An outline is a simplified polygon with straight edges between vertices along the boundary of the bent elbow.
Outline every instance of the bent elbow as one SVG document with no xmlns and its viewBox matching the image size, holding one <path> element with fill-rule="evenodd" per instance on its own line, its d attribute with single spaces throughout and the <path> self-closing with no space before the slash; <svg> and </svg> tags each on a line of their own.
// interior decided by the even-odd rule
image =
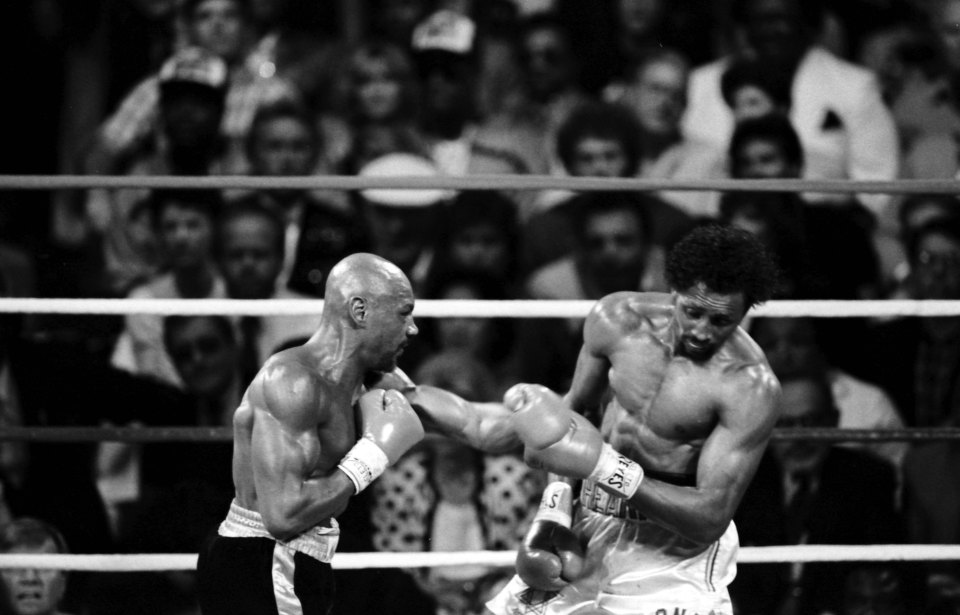
<svg viewBox="0 0 960 615">
<path fill-rule="evenodd" d="M 268 510 L 264 510 L 262 517 L 265 528 L 273 537 L 279 541 L 286 541 L 296 536 L 301 530 L 299 523 L 291 512 L 284 510 L 281 507 L 275 506 Z"/>
<path fill-rule="evenodd" d="M 727 530 L 731 522 L 730 519 L 725 518 L 721 519 L 712 519 L 701 524 L 694 528 L 686 534 L 686 538 L 702 546 L 708 546 L 720 540 Z"/>
</svg>

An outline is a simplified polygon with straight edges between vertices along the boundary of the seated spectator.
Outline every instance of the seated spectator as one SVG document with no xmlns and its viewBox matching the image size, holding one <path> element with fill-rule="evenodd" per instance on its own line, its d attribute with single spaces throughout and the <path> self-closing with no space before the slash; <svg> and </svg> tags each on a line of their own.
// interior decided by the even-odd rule
<svg viewBox="0 0 960 615">
<path fill-rule="evenodd" d="M 160 94 L 159 107 L 161 134 L 161 145 L 141 151 L 107 172 L 129 175 L 188 175 L 229 174 L 240 168 L 239 160 L 226 154 L 219 126 L 224 110 L 227 69 L 220 59 L 198 48 L 182 49 L 164 64 L 158 76 Z M 149 196 L 149 190 L 124 189 L 115 191 L 93 190 L 88 193 L 87 213 L 94 227 L 104 234 L 105 265 L 110 290 L 121 295 L 156 272 L 159 266 L 156 242 L 148 210 L 143 207 Z"/>
<path fill-rule="evenodd" d="M 410 58 L 404 48 L 384 42 L 364 42 L 351 52 L 345 67 L 342 113 L 350 139 L 347 150 L 337 166 L 347 174 L 355 174 L 367 163 L 383 155 L 398 152 L 404 152 L 430 157 L 430 150 L 426 139 L 417 126 L 418 92 L 415 72 Z"/>
<path fill-rule="evenodd" d="M 792 102 L 789 117 L 795 127 L 806 156 L 802 177 L 808 179 L 894 180 L 898 172 L 898 147 L 896 129 L 891 114 L 884 104 L 874 76 L 867 70 L 846 62 L 817 44 L 816 39 L 824 20 L 824 3 L 795 0 L 738 0 L 732 4 L 733 19 L 743 32 L 744 50 L 699 67 L 691 73 L 688 108 L 683 119 L 683 130 L 686 137 L 725 148 L 735 127 L 733 113 L 723 100 L 720 82 L 726 69 L 740 57 L 758 57 L 776 66 L 779 73 L 789 77 Z M 888 195 L 861 195 L 860 199 L 877 219 L 885 223 L 890 199 Z M 833 203 L 838 194 L 812 194 L 818 202 Z"/>
<path fill-rule="evenodd" d="M 960 443 L 955 440 L 915 443 L 907 453 L 904 463 L 904 509 L 908 524 L 909 542 L 925 544 L 960 544 L 960 485 L 954 480 L 956 469 L 960 463 Z M 960 566 L 954 561 L 931 561 L 922 563 L 921 568 L 927 591 L 927 599 L 929 604 L 952 603 L 956 610 L 960 605 Z"/>
<path fill-rule="evenodd" d="M 895 478 L 892 466 L 870 454 L 815 441 L 794 440 L 772 442 L 743 498 L 735 518 L 743 546 L 810 544 L 878 544 L 897 543 L 903 540 L 902 522 L 895 508 Z M 844 582 L 856 563 L 825 563 L 762 564 L 742 567 L 730 588 L 736 611 L 744 615 L 778 613 L 816 614 L 841 611 L 844 594 Z M 839 417 L 827 378 L 821 373 L 797 374 L 783 380 L 778 427 L 836 427 Z"/>
<path fill-rule="evenodd" d="M 680 125 L 686 105 L 689 65 L 686 59 L 675 50 L 661 48 L 649 51 L 634 67 L 622 91 L 608 89 L 604 94 L 605 98 L 625 105 L 635 113 L 639 123 L 640 162 L 637 176 L 642 178 L 683 180 L 719 178 L 724 176 L 723 149 L 711 143 L 697 141 L 684 137 Z M 692 217 L 716 218 L 718 193 L 709 191 L 662 191 L 657 193 L 662 199 Z"/>
<path fill-rule="evenodd" d="M 547 171 L 547 157 L 540 125 L 517 121 L 485 119 L 479 116 L 479 98 L 476 90 L 479 80 L 477 25 L 471 18 L 444 8 L 432 14 L 417 26 L 412 35 L 411 48 L 420 94 L 420 130 L 427 140 L 429 156 L 442 173 L 452 176 L 483 174 L 515 174 Z M 509 196 L 526 211 L 536 194 L 530 191 L 511 191 Z"/>
<path fill-rule="evenodd" d="M 527 296 L 536 299 L 595 300 L 615 291 L 666 290 L 663 252 L 650 244 L 648 232 L 648 217 L 643 197 L 624 193 L 591 192 L 577 197 L 570 203 L 576 216 L 572 226 L 576 231 L 577 247 L 573 254 L 540 267 L 527 278 L 525 285 Z M 522 381 L 541 383 L 556 390 L 566 390 L 580 349 L 582 319 L 532 319 L 521 328 Z"/>
<path fill-rule="evenodd" d="M 806 294 L 811 298 L 832 298 L 836 299 L 873 298 L 879 296 L 879 267 L 876 250 L 867 229 L 869 214 L 853 200 L 845 206 L 822 207 L 809 204 L 805 195 L 772 193 L 772 196 L 737 196 L 732 194 L 727 197 L 731 202 L 757 200 L 779 210 L 780 217 L 796 225 L 796 211 L 800 210 L 800 226 L 812 273 L 809 277 L 813 286 Z M 757 179 L 797 179 L 802 175 L 806 162 L 806 156 L 796 132 L 788 119 L 778 114 L 741 121 L 735 128 L 728 152 L 730 176 L 734 178 Z M 839 262 L 834 256 L 841 248 L 846 257 Z M 787 250 L 782 256 L 797 258 L 797 254 Z"/>
<path fill-rule="evenodd" d="M 899 213 L 900 241 L 903 247 L 903 259 L 894 270 L 887 298 L 911 298 L 914 292 L 910 287 L 911 283 L 910 264 L 906 254 L 906 248 L 914 234 L 928 223 L 935 221 L 954 218 L 960 218 L 960 201 L 954 195 L 944 194 L 916 194 L 907 196 L 901 203 Z"/>
<path fill-rule="evenodd" d="M 0 574 L 2 582 L 0 596 L 3 606 L 2 612 L 14 615 L 64 615 L 60 604 L 66 602 L 68 576 L 65 571 L 53 569 L 4 569 Z M 70 552 L 65 539 L 55 527 L 40 520 L 28 517 L 21 517 L 0 526 L 0 554 L 66 554 Z M 71 610 L 83 610 L 85 605 L 73 604 Z"/>
<path fill-rule="evenodd" d="M 960 319 L 951 316 L 934 318 L 906 317 L 872 325 L 864 355 L 870 359 L 862 363 L 863 377 L 884 387 L 896 402 L 908 426 L 927 427 L 956 424 L 960 415 L 960 355 Z M 931 221 L 914 232 L 908 240 L 907 249 L 911 273 L 903 284 L 904 298 L 960 300 L 960 218 L 951 217 Z"/>
<path fill-rule="evenodd" d="M 913 575 L 902 565 L 883 563 L 865 563 L 850 571 L 845 580 L 843 604 L 841 615 L 906 615 L 917 612 L 922 603 L 922 594 L 916 590 L 912 579 Z"/>
<path fill-rule="evenodd" d="M 901 178 L 920 179 L 953 178 L 958 173 L 958 151 L 956 135 L 960 125 L 960 116 L 956 108 L 954 86 L 945 48 L 938 44 L 936 33 L 927 24 L 901 21 L 871 34 L 866 41 L 867 47 L 860 62 L 877 72 L 883 86 L 884 100 L 893 115 L 899 137 L 900 173 Z"/>
<path fill-rule="evenodd" d="M 449 551 L 514 549 L 520 544 L 523 532 L 536 508 L 537 489 L 542 486 L 543 476 L 525 465 L 518 454 L 486 455 L 443 438 L 432 438 L 403 458 L 375 482 L 372 513 L 374 548 L 383 551 Z M 418 612 L 465 615 L 483 612 L 483 605 L 509 577 L 506 571 L 471 565 L 406 571 L 415 578 L 419 587 L 437 604 L 432 609 Z M 414 374 L 415 381 L 438 386 L 450 386 L 452 391 L 472 401 L 490 401 L 498 398 L 494 390 L 484 388 L 489 381 L 483 365 L 460 353 L 441 353 Z"/>
<path fill-rule="evenodd" d="M 899 412 L 887 393 L 880 387 L 857 378 L 842 370 L 830 366 L 818 338 L 818 322 L 810 317 L 781 318 L 765 317 L 755 319 L 750 325 L 750 334 L 764 352 L 771 367 L 778 378 L 785 380 L 810 370 L 823 370 L 828 378 L 839 415 L 837 427 L 849 429 L 902 429 L 904 424 Z M 908 445 L 903 442 L 868 443 L 854 441 L 841 444 L 848 447 L 866 450 L 891 463 L 899 478 Z"/>
<path fill-rule="evenodd" d="M 399 266 L 410 280 L 415 293 L 419 294 L 422 290 L 435 259 L 435 247 L 438 239 L 443 207 L 449 195 L 446 191 L 431 189 L 414 190 L 392 189 L 367 189 L 359 192 L 359 200 L 370 236 L 369 250 Z M 430 160 L 409 154 L 398 153 L 383 156 L 367 164 L 360 172 L 361 177 L 380 177 L 403 176 L 436 177 L 440 172 Z"/>
<path fill-rule="evenodd" d="M 283 265 L 279 278 L 289 290 L 322 298 L 328 270 L 345 255 L 365 249 L 365 231 L 360 220 L 337 201 L 322 198 L 315 191 L 291 189 L 259 190 L 240 199 L 242 203 L 255 203 L 274 210 L 285 219 Z M 253 175 L 276 177 L 311 175 L 316 167 L 321 148 L 320 136 L 308 113 L 300 106 L 289 103 L 278 103 L 260 108 L 253 121 L 246 145 L 246 153 Z"/>
<path fill-rule="evenodd" d="M 284 288 L 278 281 L 284 257 L 284 224 L 277 212 L 250 202 L 236 204 L 227 209 L 219 222 L 217 232 L 220 268 L 225 282 L 228 297 L 236 299 L 309 299 L 310 297 Z M 282 345 L 292 340 L 310 337 L 315 332 L 319 322 L 319 314 L 289 315 L 245 316 L 239 318 L 238 330 L 241 389 L 245 389 L 265 361 Z"/>
<path fill-rule="evenodd" d="M 214 261 L 213 240 L 215 222 L 221 203 L 219 195 L 216 191 L 168 189 L 154 191 L 148 204 L 154 231 L 160 242 L 167 270 L 132 290 L 128 296 L 137 299 L 181 298 L 186 299 L 221 298 L 226 297 L 226 288 Z M 181 384 L 170 360 L 163 347 L 162 332 L 162 318 L 155 315 L 133 314 L 127 316 L 125 330 L 117 341 L 111 361 L 112 366 L 175 385 Z"/>
<path fill-rule="evenodd" d="M 557 150 L 567 174 L 576 177 L 631 177 L 637 174 L 641 160 L 640 125 L 633 113 L 623 105 L 612 103 L 590 103 L 576 108 L 561 126 L 557 134 Z M 549 207 L 533 215 L 525 222 L 522 235 L 522 270 L 529 272 L 561 257 L 569 256 L 576 248 L 575 211 L 580 201 L 568 192 L 554 192 Z M 651 242 L 660 246 L 688 223 L 688 216 L 678 209 L 653 196 L 645 194 L 638 197 L 648 211 Z"/>
<path fill-rule="evenodd" d="M 776 113 L 787 116 L 791 106 L 790 80 L 774 65 L 759 59 L 742 58 L 732 62 L 723 73 L 720 84 L 723 100 L 730 109 L 735 123 L 748 119 Z"/>
<path fill-rule="evenodd" d="M 430 345 L 430 356 L 452 352 L 460 352 L 483 365 L 490 374 L 492 390 L 491 399 L 500 399 L 509 387 L 521 380 L 515 321 L 508 318 L 479 318 L 448 317 L 427 320 L 421 324 L 421 334 L 415 345 Z M 505 288 L 495 279 L 478 272 L 465 272 L 449 271 L 443 276 L 438 276 L 421 296 L 428 299 L 451 300 L 503 300 L 508 298 Z"/>
<path fill-rule="evenodd" d="M 180 3 L 180 22 L 183 26 L 184 47 L 194 46 L 218 57 L 227 65 L 227 86 L 220 132 L 232 147 L 240 147 L 245 139 L 256 110 L 261 105 L 283 99 L 297 99 L 299 94 L 293 85 L 275 75 L 265 75 L 249 55 L 252 23 L 246 0 L 187 0 Z M 154 74 L 141 81 L 126 97 L 110 117 L 101 126 L 96 137 L 96 150 L 90 156 L 103 156 L 104 160 L 90 161 L 96 165 L 107 164 L 105 168 L 90 171 L 104 172 L 141 148 L 148 147 L 159 137 L 160 111 L 160 75 Z"/>
<path fill-rule="evenodd" d="M 467 190 L 459 193 L 446 209 L 443 223 L 444 231 L 440 233 L 435 266 L 431 275 L 444 275 L 447 270 L 478 273 L 496 279 L 512 298 L 518 293 L 519 274 L 519 229 L 517 205 L 497 191 L 483 191 Z"/>
</svg>

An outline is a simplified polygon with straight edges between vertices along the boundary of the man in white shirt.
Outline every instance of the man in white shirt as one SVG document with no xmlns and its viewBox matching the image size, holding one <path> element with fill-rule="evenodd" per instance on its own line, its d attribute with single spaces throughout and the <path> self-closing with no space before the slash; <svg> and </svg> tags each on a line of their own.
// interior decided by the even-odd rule
<svg viewBox="0 0 960 615">
<path fill-rule="evenodd" d="M 822 19 L 822 5 L 796 0 L 737 0 L 733 6 L 735 18 L 744 31 L 748 49 L 746 53 L 777 64 L 786 72 L 793 75 L 790 118 L 800 137 L 806 157 L 804 179 L 892 180 L 898 176 L 898 141 L 894 122 L 883 102 L 874 75 L 866 70 L 846 62 L 814 44 L 814 37 Z M 734 59 L 726 57 L 692 71 L 690 79 L 688 107 L 682 125 L 687 137 L 712 143 L 725 149 L 734 128 L 733 114 L 723 100 L 720 83 L 724 72 Z M 881 224 L 887 223 L 889 195 L 862 195 L 861 200 L 878 218 Z M 830 200 L 842 195 L 809 195 L 820 201 Z"/>
</svg>

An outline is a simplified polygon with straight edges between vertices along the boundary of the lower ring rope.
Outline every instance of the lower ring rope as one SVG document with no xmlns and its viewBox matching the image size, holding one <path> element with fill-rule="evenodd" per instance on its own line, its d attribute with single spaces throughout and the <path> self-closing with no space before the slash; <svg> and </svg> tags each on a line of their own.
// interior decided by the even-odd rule
<svg viewBox="0 0 960 615">
<path fill-rule="evenodd" d="M 960 561 L 960 545 L 814 545 L 742 547 L 739 552 L 737 564 L 799 562 L 875 561 Z M 127 572 L 196 570 L 197 554 L 0 554 L 0 569 L 15 569 L 20 568 L 102 572 Z M 413 553 L 380 552 L 358 553 L 337 553 L 331 563 L 334 569 L 407 568 L 457 566 L 472 564 L 500 567 L 513 567 L 517 552 L 509 551 L 476 551 L 472 552 L 435 552 Z"/>
</svg>

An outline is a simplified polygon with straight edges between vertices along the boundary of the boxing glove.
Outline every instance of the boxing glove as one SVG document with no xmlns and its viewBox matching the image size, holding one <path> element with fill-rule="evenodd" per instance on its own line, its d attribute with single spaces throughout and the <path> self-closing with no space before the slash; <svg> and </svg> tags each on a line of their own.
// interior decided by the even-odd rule
<svg viewBox="0 0 960 615">
<path fill-rule="evenodd" d="M 516 563 L 517 574 L 530 587 L 543 591 L 558 591 L 582 574 L 584 566 L 584 552 L 579 540 L 571 530 L 572 496 L 571 486 L 562 482 L 555 482 L 548 485 L 544 492 L 538 512 L 533 521 L 517 554 Z"/>
<path fill-rule="evenodd" d="M 519 438 L 524 444 L 524 459 L 530 466 L 572 478 L 592 480 L 601 487 L 617 496 L 629 498 L 635 493 L 643 477 L 643 470 L 637 463 L 618 453 L 608 444 L 604 442 L 600 433 L 585 417 L 569 409 L 563 399 L 551 390 L 539 385 L 515 385 L 505 394 L 504 403 L 512 412 L 511 423 Z"/>
<path fill-rule="evenodd" d="M 418 417 L 404 396 L 399 391 L 375 389 L 364 394 L 358 401 L 360 420 L 360 436 L 356 444 L 341 460 L 338 466 L 353 482 L 357 493 L 363 490 L 389 466 L 393 464 L 408 450 L 424 438 L 424 429 Z"/>
</svg>

